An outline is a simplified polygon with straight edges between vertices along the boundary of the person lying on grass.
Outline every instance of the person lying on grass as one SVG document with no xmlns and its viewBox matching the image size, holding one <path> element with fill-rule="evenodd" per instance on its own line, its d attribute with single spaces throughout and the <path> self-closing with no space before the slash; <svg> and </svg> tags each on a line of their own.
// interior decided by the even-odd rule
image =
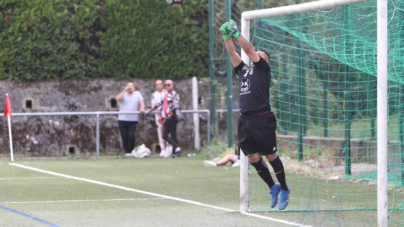
<svg viewBox="0 0 404 227">
<path fill-rule="evenodd" d="M 206 167 L 214 167 L 222 165 L 226 165 L 229 161 L 230 162 L 232 163 L 232 167 L 239 167 L 240 165 L 240 156 L 233 154 L 228 154 L 222 159 L 217 162 L 205 160 L 203 163 Z"/>
</svg>

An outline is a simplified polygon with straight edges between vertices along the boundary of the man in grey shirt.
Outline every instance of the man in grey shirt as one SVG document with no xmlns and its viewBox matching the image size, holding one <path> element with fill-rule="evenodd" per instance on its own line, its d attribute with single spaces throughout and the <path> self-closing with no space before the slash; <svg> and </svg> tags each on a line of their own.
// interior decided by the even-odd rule
<svg viewBox="0 0 404 227">
<path fill-rule="evenodd" d="M 136 127 L 138 123 L 138 114 L 119 114 L 118 119 L 118 123 L 122 140 L 123 146 L 127 156 L 131 156 L 131 153 L 135 146 L 135 135 Z M 135 91 L 134 83 L 129 82 L 123 91 L 116 96 L 116 101 L 120 101 L 120 112 L 125 111 L 136 111 L 145 112 L 145 107 L 143 97 L 139 91 Z M 140 105 L 140 110 L 138 109 Z"/>
</svg>

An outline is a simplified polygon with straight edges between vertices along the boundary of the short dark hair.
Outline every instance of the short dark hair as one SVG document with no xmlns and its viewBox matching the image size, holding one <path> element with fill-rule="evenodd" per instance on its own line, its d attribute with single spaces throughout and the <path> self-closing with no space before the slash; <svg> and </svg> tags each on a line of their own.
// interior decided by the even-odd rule
<svg viewBox="0 0 404 227">
<path fill-rule="evenodd" d="M 263 49 L 259 49 L 258 51 L 262 51 L 263 52 L 268 56 L 268 60 L 270 60 L 270 55 L 267 51 Z"/>
</svg>

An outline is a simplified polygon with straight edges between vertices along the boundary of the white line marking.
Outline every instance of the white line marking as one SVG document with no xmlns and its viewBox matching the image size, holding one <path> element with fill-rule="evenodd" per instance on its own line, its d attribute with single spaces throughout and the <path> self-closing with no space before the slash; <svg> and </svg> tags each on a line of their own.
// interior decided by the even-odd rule
<svg viewBox="0 0 404 227">
<path fill-rule="evenodd" d="M 93 200 L 69 200 L 51 201 L 36 201 L 18 202 L 2 202 L 2 204 L 31 204 L 48 203 L 64 203 L 83 202 L 102 202 L 121 201 L 132 201 L 151 200 L 162 200 L 165 198 L 142 198 L 140 199 L 111 199 Z"/>
<path fill-rule="evenodd" d="M 61 177 L 34 177 L 30 178 L 0 178 L 0 180 L 22 180 L 26 179 L 29 180 L 34 179 L 32 180 L 41 179 L 52 179 L 63 178 Z"/>
<path fill-rule="evenodd" d="M 68 175 L 58 173 L 44 170 L 23 165 L 14 163 L 9 163 L 9 165 L 31 170 L 52 175 L 63 177 L 65 178 L 78 180 L 82 181 L 96 184 L 110 187 L 139 193 L 158 197 L 182 202 L 200 206 L 211 208 L 224 211 L 231 212 L 240 212 L 238 211 L 229 209 L 215 206 L 209 205 L 194 201 L 163 195 L 145 191 L 135 189 L 111 184 L 84 178 L 76 177 Z M 299 224 L 292 222 L 282 220 L 254 214 L 246 213 L 240 213 L 248 216 L 255 217 L 272 221 L 285 224 L 296 226 L 303 226 Z"/>
</svg>

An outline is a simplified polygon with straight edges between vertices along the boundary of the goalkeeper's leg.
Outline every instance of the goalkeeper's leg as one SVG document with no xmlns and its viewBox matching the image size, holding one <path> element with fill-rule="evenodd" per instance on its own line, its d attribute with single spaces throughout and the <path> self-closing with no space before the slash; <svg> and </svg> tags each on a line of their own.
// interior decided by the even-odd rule
<svg viewBox="0 0 404 227">
<path fill-rule="evenodd" d="M 259 175 L 268 186 L 270 190 L 269 194 L 271 195 L 271 208 L 275 207 L 278 201 L 278 196 L 281 190 L 281 187 L 279 183 L 275 184 L 269 171 L 268 167 L 266 163 L 257 152 L 256 154 L 248 156 L 250 162 L 254 167 Z"/>
<path fill-rule="evenodd" d="M 275 153 L 275 154 L 267 156 L 269 162 L 273 168 L 276 176 L 280 184 L 281 188 L 280 196 L 279 209 L 282 210 L 286 208 L 288 204 L 288 202 L 290 191 L 286 183 L 286 178 L 283 164 L 279 157 L 277 153 Z"/>
</svg>

